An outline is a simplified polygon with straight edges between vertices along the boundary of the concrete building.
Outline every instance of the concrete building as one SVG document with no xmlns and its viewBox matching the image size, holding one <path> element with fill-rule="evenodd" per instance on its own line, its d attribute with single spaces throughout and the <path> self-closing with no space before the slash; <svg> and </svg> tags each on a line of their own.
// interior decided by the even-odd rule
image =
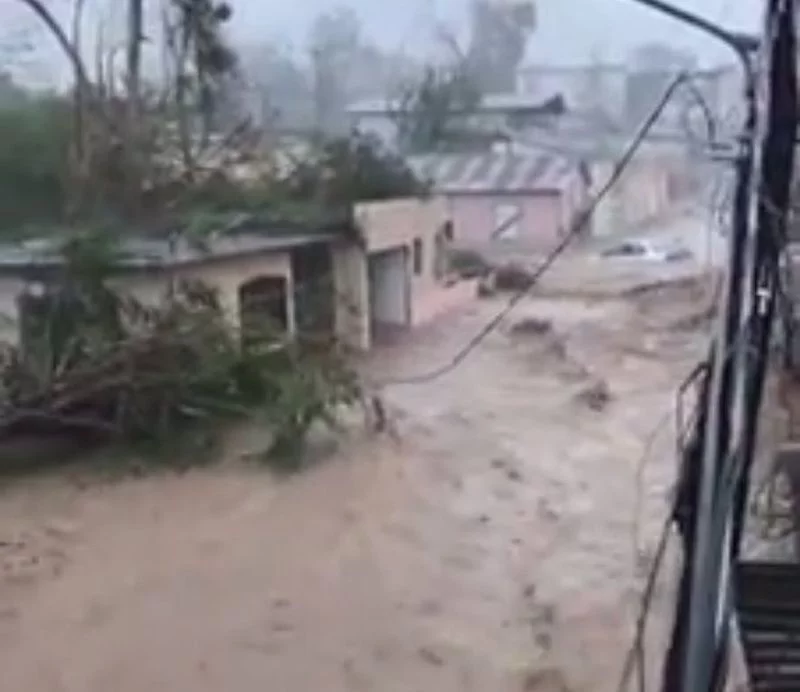
<svg viewBox="0 0 800 692">
<path fill-rule="evenodd" d="M 590 184 L 589 169 L 578 160 L 539 151 L 520 153 L 511 150 L 473 154 L 429 155 L 412 158 L 410 164 L 420 178 L 430 181 L 434 193 L 444 198 L 453 227 L 453 240 L 460 246 L 478 247 L 492 243 L 534 250 L 550 247 L 556 243 L 585 203 Z"/>
<path fill-rule="evenodd" d="M 387 336 L 427 323 L 446 312 L 468 303 L 477 296 L 477 282 L 454 278 L 447 271 L 447 251 L 452 238 L 452 223 L 445 200 L 439 196 L 426 200 L 400 200 L 363 204 L 356 208 L 356 219 L 362 234 L 362 242 L 358 244 L 338 244 L 334 250 L 335 283 L 337 294 L 336 332 L 353 348 L 367 350 Z"/>
<path fill-rule="evenodd" d="M 232 329 L 239 330 L 249 325 L 269 324 L 291 336 L 300 332 L 335 333 L 342 343 L 357 349 L 369 349 L 381 331 L 412 328 L 435 318 L 438 314 L 476 295 L 477 288 L 472 282 L 460 282 L 447 275 L 445 261 L 449 226 L 443 202 L 412 200 L 363 204 L 356 209 L 356 230 L 303 233 L 291 228 L 251 228 L 208 241 L 204 248 L 185 241 L 131 240 L 124 244 L 113 285 L 146 305 L 158 303 L 177 282 L 198 283 L 213 289 Z M 47 282 L 61 267 L 61 257 L 51 242 L 39 242 L 0 248 L 0 314 L 5 318 L 0 326 L 0 338 L 14 343 L 19 339 L 20 297 L 42 295 Z"/>
<path fill-rule="evenodd" d="M 617 181 L 603 196 L 592 215 L 591 235 L 599 237 L 624 233 L 646 222 L 657 219 L 675 210 L 676 205 L 706 189 L 706 182 L 700 176 L 708 174 L 707 165 L 698 163 L 692 156 L 685 140 L 661 139 L 654 137 L 644 142 Z M 599 134 L 588 130 L 571 132 L 550 132 L 539 130 L 526 133 L 523 143 L 517 144 L 520 151 L 549 152 L 564 159 L 579 162 L 588 169 L 590 183 L 589 198 L 597 195 L 605 186 L 633 138 L 634 134 Z"/>
<path fill-rule="evenodd" d="M 531 100 L 541 100 L 557 94 L 562 96 L 568 111 L 590 117 L 594 116 L 599 124 L 611 122 L 623 128 L 640 122 L 660 98 L 667 86 L 675 77 L 678 70 L 648 69 L 641 65 L 599 62 L 594 64 L 562 66 L 556 65 L 529 65 L 520 69 L 518 76 L 518 92 Z M 718 123 L 718 130 L 726 131 L 726 124 L 737 121 L 742 102 L 743 80 L 737 65 L 722 65 L 711 68 L 692 70 L 692 88 L 680 88 L 666 108 L 658 126 L 668 131 L 678 131 L 684 137 L 687 118 L 694 119 L 697 114 L 697 95 L 702 96 L 705 106 Z"/>
<path fill-rule="evenodd" d="M 561 101 L 553 98 L 553 93 L 544 98 L 533 97 L 528 94 L 489 94 L 483 97 L 478 105 L 474 110 L 464 114 L 453 113 L 458 128 L 486 133 L 506 134 L 533 124 L 551 120 L 558 115 L 561 107 Z M 398 124 L 403 112 L 403 106 L 399 100 L 385 99 L 369 99 L 351 104 L 347 111 L 351 128 L 375 137 L 389 148 L 396 149 L 399 129 Z"/>
</svg>

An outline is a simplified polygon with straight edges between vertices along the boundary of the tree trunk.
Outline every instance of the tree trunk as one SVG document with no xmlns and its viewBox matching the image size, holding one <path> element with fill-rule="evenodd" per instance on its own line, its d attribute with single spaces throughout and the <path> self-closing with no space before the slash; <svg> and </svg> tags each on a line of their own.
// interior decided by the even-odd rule
<svg viewBox="0 0 800 692">
<path fill-rule="evenodd" d="M 70 40 L 58 22 L 41 0 L 18 0 L 36 14 L 47 27 L 53 35 L 72 64 L 78 83 L 77 87 L 86 90 L 90 84 L 81 56 L 75 46 Z"/>
<path fill-rule="evenodd" d="M 141 95 L 141 47 L 143 32 L 143 0 L 129 0 L 127 60 L 127 87 L 129 124 L 134 127 L 139 115 Z"/>
</svg>

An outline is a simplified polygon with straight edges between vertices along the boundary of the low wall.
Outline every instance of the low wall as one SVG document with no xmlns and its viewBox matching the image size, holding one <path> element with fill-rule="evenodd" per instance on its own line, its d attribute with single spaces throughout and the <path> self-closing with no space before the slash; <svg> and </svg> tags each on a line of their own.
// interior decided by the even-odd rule
<svg viewBox="0 0 800 692">
<path fill-rule="evenodd" d="M 417 327 L 428 323 L 449 311 L 465 306 L 476 299 L 478 290 L 478 280 L 461 280 L 450 285 L 440 284 L 430 285 L 417 289 L 414 293 L 412 301 L 412 326 Z"/>
</svg>

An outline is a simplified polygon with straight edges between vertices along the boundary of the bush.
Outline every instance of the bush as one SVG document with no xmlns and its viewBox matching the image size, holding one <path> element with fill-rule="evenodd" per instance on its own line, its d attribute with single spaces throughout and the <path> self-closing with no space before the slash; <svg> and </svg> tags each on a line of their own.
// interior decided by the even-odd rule
<svg viewBox="0 0 800 692">
<path fill-rule="evenodd" d="M 285 338 L 262 328 L 259 333 L 233 334 L 213 291 L 201 285 L 185 283 L 175 286 L 157 306 L 147 306 L 112 291 L 105 282 L 108 275 L 99 257 L 73 245 L 62 275 L 49 285 L 44 295 L 24 300 L 24 332 L 21 349 L 8 347 L 0 367 L 0 439 L 20 434 L 67 434 L 160 447 L 184 436 L 188 428 L 212 429 L 223 420 L 257 417 L 266 422 L 276 435 L 269 459 L 297 468 L 309 430 L 317 422 L 333 425 L 338 407 L 356 402 L 361 395 L 356 376 L 334 348 L 297 340 L 288 344 Z"/>
<path fill-rule="evenodd" d="M 449 256 L 450 269 L 462 278 L 479 278 L 488 275 L 492 270 L 491 264 L 478 251 L 467 249 L 453 249 Z"/>
<path fill-rule="evenodd" d="M 64 211 L 67 198 L 66 187 L 70 138 L 70 115 L 67 103 L 59 100 L 41 98 L 0 110 L 0 207 L 3 211 L 0 221 L 0 228 L 12 228 L 28 222 L 49 222 L 59 219 Z"/>
<path fill-rule="evenodd" d="M 495 269 L 495 285 L 497 290 L 506 291 L 521 291 L 526 290 L 531 287 L 533 277 L 530 271 L 518 264 L 509 264 Z"/>
</svg>

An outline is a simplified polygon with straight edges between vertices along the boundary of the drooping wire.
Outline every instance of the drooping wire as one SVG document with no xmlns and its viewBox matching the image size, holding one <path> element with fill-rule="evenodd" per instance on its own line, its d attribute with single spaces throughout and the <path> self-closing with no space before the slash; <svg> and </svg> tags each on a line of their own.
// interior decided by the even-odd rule
<svg viewBox="0 0 800 692">
<path fill-rule="evenodd" d="M 674 522 L 680 499 L 676 493 L 665 516 L 655 555 L 651 564 L 640 603 L 632 643 L 627 651 L 617 691 L 623 692 L 627 690 L 633 673 L 638 672 L 638 692 L 646 692 L 645 655 L 645 636 L 657 580 L 661 570 L 669 540 L 671 526 Z M 707 362 L 701 362 L 685 379 L 678 390 L 676 412 L 679 428 L 676 449 L 685 445 L 681 423 L 688 422 L 693 425 L 697 424 L 703 405 L 702 396 L 694 402 L 687 421 L 681 410 L 681 402 L 686 391 L 702 376 L 708 377 L 711 368 Z M 670 419 L 665 416 L 658 424 L 649 437 L 637 469 L 637 480 L 653 449 L 655 440 Z M 727 362 L 739 352 L 739 346 L 746 345 L 747 329 L 743 328 L 738 331 L 734 341 L 726 351 L 723 362 Z"/>
<path fill-rule="evenodd" d="M 581 234 L 601 203 L 619 181 L 679 87 L 692 79 L 691 73 L 683 71 L 676 75 L 656 105 L 645 119 L 623 154 L 616 163 L 607 181 L 595 195 L 584 210 L 579 213 L 564 233 L 562 238 L 540 264 L 523 287 L 512 295 L 505 306 L 491 319 L 445 364 L 427 372 L 402 378 L 391 379 L 376 384 L 380 387 L 428 383 L 452 372 L 491 334 L 536 285 L 542 277 Z"/>
</svg>

